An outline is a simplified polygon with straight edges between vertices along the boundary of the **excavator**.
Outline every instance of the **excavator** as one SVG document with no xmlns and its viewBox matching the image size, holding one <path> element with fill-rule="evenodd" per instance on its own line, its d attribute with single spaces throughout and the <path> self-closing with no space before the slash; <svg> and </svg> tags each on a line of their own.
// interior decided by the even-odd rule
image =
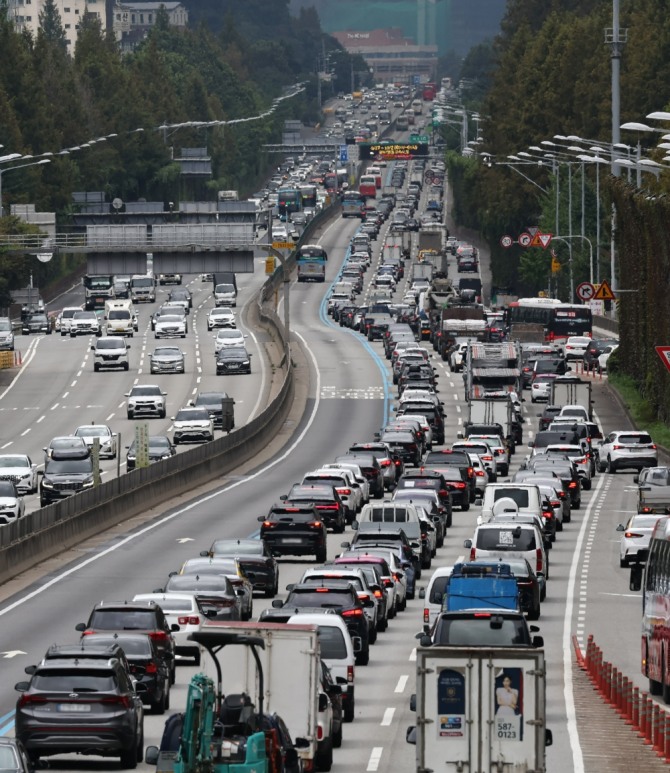
<svg viewBox="0 0 670 773">
<path fill-rule="evenodd" d="M 156 773 L 301 773 L 301 765 L 296 748 L 286 737 L 285 725 L 277 716 L 264 713 L 263 700 L 264 690 L 263 671 L 258 651 L 265 648 L 265 643 L 261 637 L 209 629 L 194 632 L 188 637 L 202 646 L 212 657 L 217 673 L 216 684 L 212 678 L 202 673 L 195 674 L 190 683 L 184 712 L 172 715 L 166 722 L 160 747 L 150 746 L 146 749 L 145 762 L 156 766 Z M 250 647 L 257 669 L 258 698 L 256 707 L 247 694 L 222 695 L 222 667 L 217 656 L 224 647 L 230 645 Z"/>
</svg>

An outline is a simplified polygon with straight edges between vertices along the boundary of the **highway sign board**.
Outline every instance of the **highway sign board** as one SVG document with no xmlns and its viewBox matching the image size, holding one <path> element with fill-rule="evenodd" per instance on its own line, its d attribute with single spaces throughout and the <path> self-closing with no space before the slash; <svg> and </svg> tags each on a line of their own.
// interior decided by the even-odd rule
<svg viewBox="0 0 670 773">
<path fill-rule="evenodd" d="M 519 245 L 523 247 L 529 247 L 531 243 L 532 239 L 531 234 L 524 232 L 519 235 L 518 240 Z"/>
<path fill-rule="evenodd" d="M 409 140 L 412 143 L 428 143 L 430 139 L 428 135 L 411 134 Z"/>
<path fill-rule="evenodd" d="M 576 294 L 579 299 L 586 302 L 590 301 L 594 297 L 595 289 L 593 285 L 589 282 L 582 282 L 577 286 L 576 290 Z"/>
<path fill-rule="evenodd" d="M 513 240 L 511 236 L 507 235 L 503 235 L 500 240 L 500 243 L 503 248 L 508 248 L 512 246 L 513 242 Z"/>
<path fill-rule="evenodd" d="M 670 346 L 656 346 L 655 349 L 661 360 L 668 371 L 670 371 Z"/>
<path fill-rule="evenodd" d="M 344 145 L 340 145 L 339 150 L 339 154 L 340 162 L 345 164 L 348 160 L 348 147 L 345 143 Z"/>
<path fill-rule="evenodd" d="M 596 300 L 610 301 L 615 300 L 615 296 L 612 290 L 610 285 L 607 280 L 603 280 L 600 285 L 597 289 L 593 297 Z"/>
<path fill-rule="evenodd" d="M 532 238 L 530 246 L 533 247 L 540 247 L 546 249 L 550 243 L 553 237 L 553 234 L 538 232 L 532 235 Z"/>
<path fill-rule="evenodd" d="M 295 246 L 295 242 L 287 242 L 289 241 L 283 242 L 277 241 L 272 243 L 272 248 L 278 250 L 285 249 L 292 250 Z"/>
</svg>

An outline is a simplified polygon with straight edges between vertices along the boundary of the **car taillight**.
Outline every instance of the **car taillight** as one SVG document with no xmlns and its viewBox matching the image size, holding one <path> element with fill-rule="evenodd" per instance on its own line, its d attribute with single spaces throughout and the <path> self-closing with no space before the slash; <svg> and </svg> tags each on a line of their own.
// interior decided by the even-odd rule
<svg viewBox="0 0 670 773">
<path fill-rule="evenodd" d="M 588 461 L 588 457 L 586 457 L 582 458 L 574 459 L 575 464 L 584 464 Z"/>
<path fill-rule="evenodd" d="M 369 594 L 361 594 L 357 597 L 362 601 L 369 601 L 370 599 L 370 598 Z"/>
<path fill-rule="evenodd" d="M 324 735 L 323 727 L 321 725 L 317 725 L 317 740 L 320 741 L 323 739 Z"/>
<path fill-rule="evenodd" d="M 336 490 L 340 495 L 349 496 L 351 493 L 351 489 L 347 488 L 337 488 Z"/>
<path fill-rule="evenodd" d="M 552 500 L 550 504 L 551 504 L 552 508 L 557 508 L 561 506 L 561 505 L 560 501 L 556 500 Z"/>
<path fill-rule="evenodd" d="M 398 572 L 394 572 L 396 573 L 393 573 L 393 578 L 394 576 L 395 580 L 400 581 L 402 577 L 402 574 Z"/>
<path fill-rule="evenodd" d="M 391 460 L 387 459 L 383 459 L 380 463 L 382 467 L 387 467 L 391 465 Z"/>
<path fill-rule="evenodd" d="M 474 547 L 471 548 L 470 557 L 470 561 L 475 561 L 476 559 L 476 548 Z"/>
<path fill-rule="evenodd" d="M 648 513 L 652 512 L 652 508 L 648 506 L 646 506 L 642 508 L 641 512 L 644 513 Z"/>
<path fill-rule="evenodd" d="M 178 625 L 200 625 L 200 620 L 198 616 L 179 616 L 178 619 Z"/>
<path fill-rule="evenodd" d="M 430 620 L 430 612 L 428 608 L 424 608 L 423 613 L 423 620 L 424 624 L 429 624 Z"/>
<path fill-rule="evenodd" d="M 347 682 L 349 683 L 353 683 L 354 681 L 354 666 L 352 665 L 348 665 L 347 668 Z"/>
<path fill-rule="evenodd" d="M 157 642 L 165 642 L 169 640 L 169 636 L 166 632 L 162 631 L 154 631 L 149 634 L 150 638 Z"/>
<path fill-rule="evenodd" d="M 400 466 L 401 462 L 402 461 L 398 459 L 394 461 L 396 462 L 395 463 L 396 467 Z"/>
<path fill-rule="evenodd" d="M 24 707 L 28 705 L 43 704 L 47 702 L 45 698 L 41 696 L 29 694 L 24 693 L 20 696 L 18 704 L 19 708 Z"/>
<path fill-rule="evenodd" d="M 467 474 L 468 478 L 472 478 L 474 474 L 474 468 L 472 467 L 468 467 L 467 470 Z"/>
<path fill-rule="evenodd" d="M 536 572 L 543 572 L 543 561 L 542 550 L 538 547 L 536 550 Z"/>
<path fill-rule="evenodd" d="M 263 528 L 274 528 L 277 524 L 274 522 L 265 520 L 262 524 Z"/>
<path fill-rule="evenodd" d="M 322 521 L 311 521 L 313 522 L 308 522 L 307 526 L 314 528 L 318 528 L 320 529 L 322 527 L 323 523 Z"/>
<path fill-rule="evenodd" d="M 388 578 L 384 578 L 383 581 L 383 586 L 387 588 L 394 587 L 394 582 L 392 579 Z M 400 578 L 395 578 L 398 579 Z"/>
<path fill-rule="evenodd" d="M 354 608 L 356 609 L 345 610 L 341 613 L 343 617 L 348 617 L 346 618 L 355 617 L 360 617 L 364 614 L 362 608 Z"/>
<path fill-rule="evenodd" d="M 417 447 L 415 443 L 411 443 L 407 445 L 407 446 L 409 450 L 416 450 Z"/>
<path fill-rule="evenodd" d="M 575 481 L 571 481 L 569 484 L 569 488 L 573 489 L 577 488 L 577 482 Z"/>
<path fill-rule="evenodd" d="M 452 487 L 456 489 L 464 489 L 466 486 L 467 485 L 463 482 L 456 482 L 452 484 Z"/>
<path fill-rule="evenodd" d="M 158 669 L 156 663 L 152 661 L 146 664 L 145 673 L 148 674 L 152 673 L 157 673 Z"/>
<path fill-rule="evenodd" d="M 339 510 L 339 506 L 336 502 L 335 504 L 322 505 L 318 505 L 315 507 L 319 510 Z"/>
<path fill-rule="evenodd" d="M 653 443 L 648 447 L 651 448 L 652 450 L 656 450 L 657 448 L 656 444 Z"/>
<path fill-rule="evenodd" d="M 624 448 L 624 446 L 614 444 L 616 445 L 613 446 L 613 450 L 620 450 Z"/>
<path fill-rule="evenodd" d="M 492 461 L 493 459 L 494 458 L 490 455 L 485 455 L 480 458 L 485 461 Z"/>
<path fill-rule="evenodd" d="M 629 531 L 626 531 L 623 535 L 627 538 L 641 538 L 645 535 L 637 533 Z"/>
<path fill-rule="evenodd" d="M 564 500 L 566 497 L 566 492 L 562 491 L 558 491 L 557 494 L 559 498 L 559 499 Z"/>
</svg>

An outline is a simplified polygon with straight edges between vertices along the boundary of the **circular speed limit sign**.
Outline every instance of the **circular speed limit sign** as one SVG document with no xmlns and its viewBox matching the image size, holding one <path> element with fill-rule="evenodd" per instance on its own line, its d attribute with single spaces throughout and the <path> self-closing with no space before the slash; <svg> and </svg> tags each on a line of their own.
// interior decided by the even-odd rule
<svg viewBox="0 0 670 773">
<path fill-rule="evenodd" d="M 519 235 L 518 240 L 519 245 L 523 247 L 527 247 L 531 244 L 532 238 L 530 234 L 526 232 L 524 232 Z"/>
<path fill-rule="evenodd" d="M 512 246 L 513 242 L 513 240 L 511 236 L 507 235 L 503 235 L 500 240 L 500 243 L 503 248 L 508 248 Z"/>
<path fill-rule="evenodd" d="M 594 285 L 589 282 L 582 282 L 577 286 L 576 290 L 576 294 L 579 299 L 586 302 L 592 299 L 595 294 L 595 290 Z"/>
</svg>

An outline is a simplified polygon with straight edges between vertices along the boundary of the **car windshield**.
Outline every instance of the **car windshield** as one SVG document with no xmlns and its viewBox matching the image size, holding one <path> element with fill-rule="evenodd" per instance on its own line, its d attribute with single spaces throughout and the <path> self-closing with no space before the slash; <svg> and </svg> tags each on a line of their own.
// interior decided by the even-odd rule
<svg viewBox="0 0 670 773">
<path fill-rule="evenodd" d="M 12 327 L 10 321 L 6 319 L 0 319 L 0 331 L 4 332 L 11 331 Z M 0 752 L 2 752 L 2 749 L 0 749 Z"/>
<path fill-rule="evenodd" d="M 192 409 L 183 409 L 178 412 L 175 418 L 176 421 L 210 421 L 209 413 L 203 409 L 194 408 Z"/>
<path fill-rule="evenodd" d="M 242 337 L 241 333 L 235 330 L 220 330 L 217 334 L 217 339 L 238 339 Z"/>
<path fill-rule="evenodd" d="M 49 460 L 46 465 L 45 471 L 49 474 L 56 473 L 88 473 L 92 472 L 92 464 L 90 458 L 78 460 Z"/>
<path fill-rule="evenodd" d="M 121 319 L 130 319 L 130 312 L 127 310 L 111 310 L 108 315 L 108 319 L 112 320 Z"/>
<path fill-rule="evenodd" d="M 234 555 L 261 555 L 263 552 L 263 543 L 258 540 L 221 540 L 214 543 L 210 551 L 216 555 L 221 555 L 225 554 Z"/>
<path fill-rule="evenodd" d="M 154 351 L 152 356 L 164 356 L 181 357 L 183 352 L 177 347 L 157 347 Z"/>
<path fill-rule="evenodd" d="M 121 349 L 125 349 L 125 342 L 122 340 L 112 339 L 108 340 L 104 339 L 97 340 L 96 349 L 101 350 Z"/>
<path fill-rule="evenodd" d="M 234 293 L 234 286 L 230 284 L 220 284 L 216 286 L 215 292 L 220 293 Z"/>
<path fill-rule="evenodd" d="M 318 626 L 318 635 L 320 643 L 321 657 L 326 660 L 331 659 L 343 659 L 347 657 L 347 648 L 343 633 L 337 626 Z"/>
<path fill-rule="evenodd" d="M 6 481 L 0 481 L 0 497 L 16 497 L 16 492 L 13 483 Z"/>
<path fill-rule="evenodd" d="M 0 467 L 24 467 L 28 468 L 30 466 L 28 458 L 24 456 L 7 456 L 3 457 L 0 457 Z"/>
<path fill-rule="evenodd" d="M 152 287 L 154 283 L 153 277 L 133 277 L 131 281 L 132 286 L 137 287 Z"/>
<path fill-rule="evenodd" d="M 172 314 L 161 314 L 159 321 L 161 323 L 178 323 L 183 321 L 182 317 Z"/>
<path fill-rule="evenodd" d="M 92 319 L 97 320 L 97 317 L 95 313 L 96 312 L 80 311 L 75 313 L 73 319 L 75 320 L 88 319 Z"/>
<path fill-rule="evenodd" d="M 159 386 L 134 386 L 131 391 L 131 396 L 155 396 L 161 394 Z"/>
<path fill-rule="evenodd" d="M 109 436 L 111 433 L 109 429 L 105 426 L 84 426 L 78 428 L 74 434 L 78 437 L 98 437 Z"/>
</svg>

